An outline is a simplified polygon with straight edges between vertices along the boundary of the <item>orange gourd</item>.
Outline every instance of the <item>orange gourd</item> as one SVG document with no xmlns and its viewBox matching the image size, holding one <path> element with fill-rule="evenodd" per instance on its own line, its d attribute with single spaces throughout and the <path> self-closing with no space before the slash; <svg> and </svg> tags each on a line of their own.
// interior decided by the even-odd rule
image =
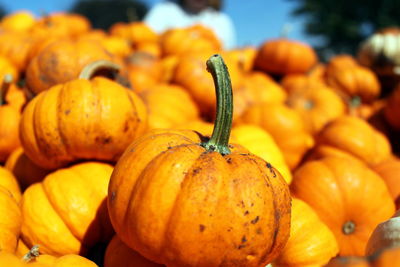
<svg viewBox="0 0 400 267">
<path fill-rule="evenodd" d="M 331 258 L 337 255 L 339 248 L 335 237 L 332 232 L 319 218 L 317 214 L 308 204 L 301 200 L 296 198 L 292 198 L 292 211 L 290 235 L 288 242 L 282 252 L 273 263 L 273 267 L 300 266 L 322 266 L 327 263 L 328 263 Z"/>
<path fill-rule="evenodd" d="M 311 69 L 317 62 L 317 56 L 313 48 L 307 44 L 284 38 L 268 40 L 262 43 L 255 58 L 254 67 L 265 72 L 277 75 L 281 75 L 301 73 L 305 73 Z"/>
<path fill-rule="evenodd" d="M 152 261 L 170 266 L 262 266 L 277 257 L 287 241 L 290 221 L 290 197 L 286 183 L 277 170 L 260 158 L 235 145 L 228 145 L 232 116 L 231 87 L 225 64 L 220 56 L 214 55 L 207 61 L 207 65 L 215 80 L 218 106 L 217 117 L 213 134 L 209 140 L 194 131 L 159 130 L 144 136 L 131 144 L 117 163 L 110 180 L 108 206 L 112 223 L 118 235 L 124 243 Z"/>
<path fill-rule="evenodd" d="M 85 255 L 89 249 L 99 242 L 106 242 L 110 240 L 113 234 L 113 230 L 109 220 L 106 203 L 108 182 L 113 169 L 109 164 L 94 162 L 84 162 L 68 168 L 60 169 L 47 175 L 42 182 L 33 184 L 26 189 L 22 197 L 21 206 L 23 219 L 21 234 L 22 239 L 28 247 L 38 244 L 43 253 L 58 256 L 70 254 L 78 254 Z"/>
<path fill-rule="evenodd" d="M 140 136 L 147 128 L 147 115 L 145 106 L 140 98 L 133 92 L 111 80 L 101 77 L 96 77 L 91 80 L 81 78 L 55 86 L 41 93 L 29 102 L 23 113 L 20 126 L 20 138 L 26 155 L 36 164 L 45 169 L 55 169 L 79 160 L 87 160 L 94 159 L 106 161 L 116 161 L 131 141 Z M 81 76 L 91 77 L 90 71 L 86 73 L 84 68 L 84 73 L 88 74 Z"/>
<path fill-rule="evenodd" d="M 339 255 L 344 256 L 363 256 L 370 235 L 377 225 L 382 221 L 391 217 L 395 210 L 394 203 L 385 183 L 380 176 L 370 169 L 362 162 L 353 158 L 346 158 L 331 156 L 307 162 L 298 168 L 294 173 L 291 185 L 291 191 L 294 197 L 301 199 L 311 206 L 321 219 L 331 230 L 334 234 L 339 245 Z"/>
</svg>

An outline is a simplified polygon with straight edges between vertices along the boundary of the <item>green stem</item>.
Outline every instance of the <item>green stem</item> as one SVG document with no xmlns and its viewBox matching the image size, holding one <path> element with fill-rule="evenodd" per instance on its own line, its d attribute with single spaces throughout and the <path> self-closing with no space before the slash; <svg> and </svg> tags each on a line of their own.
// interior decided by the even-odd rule
<svg viewBox="0 0 400 267">
<path fill-rule="evenodd" d="M 216 120 L 215 120 L 213 132 L 211 138 L 206 142 L 201 145 L 209 151 L 216 151 L 223 155 L 229 154 L 230 152 L 228 145 L 232 124 L 233 104 L 232 89 L 231 82 L 228 70 L 221 56 L 216 54 L 207 59 L 207 69 L 211 74 L 213 78 L 216 91 L 217 105 Z"/>
<path fill-rule="evenodd" d="M 3 81 L 0 87 L 0 106 L 1 106 L 6 103 L 6 96 L 11 83 L 12 83 L 13 79 L 13 77 L 11 74 L 7 74 L 3 76 Z"/>
</svg>

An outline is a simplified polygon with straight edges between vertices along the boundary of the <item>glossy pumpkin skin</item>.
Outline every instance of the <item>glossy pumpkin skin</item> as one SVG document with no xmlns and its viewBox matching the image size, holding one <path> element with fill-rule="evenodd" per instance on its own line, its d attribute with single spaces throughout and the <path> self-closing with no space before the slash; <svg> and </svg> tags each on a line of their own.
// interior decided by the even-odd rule
<svg viewBox="0 0 400 267">
<path fill-rule="evenodd" d="M 255 68 L 271 74 L 281 75 L 301 73 L 305 73 L 311 69 L 317 62 L 317 56 L 314 50 L 307 44 L 296 41 L 283 38 L 265 41 L 259 48 L 255 60 Z"/>
<path fill-rule="evenodd" d="M 332 232 L 319 218 L 317 214 L 307 203 L 297 198 L 292 198 L 292 211 L 290 237 L 283 251 L 273 263 L 273 267 L 286 266 L 322 266 L 327 263 L 328 263 L 331 258 L 337 255 L 339 248 L 335 237 Z"/>
<path fill-rule="evenodd" d="M 293 170 L 300 162 L 304 154 L 313 146 L 314 142 L 313 138 L 307 131 L 302 118 L 295 110 L 290 108 L 283 104 L 271 103 L 261 103 L 263 104 L 254 105 L 248 108 L 236 122 L 238 125 L 242 123 L 254 124 L 259 126 L 271 134 L 283 153 L 288 166 Z"/>
<path fill-rule="evenodd" d="M 79 79 L 55 86 L 33 98 L 26 107 L 23 113 L 20 126 L 20 138 L 26 154 L 34 163 L 45 169 L 55 169 L 81 159 L 94 159 L 108 161 L 116 161 L 128 145 L 145 131 L 147 126 L 147 117 L 145 105 L 135 93 L 110 80 L 100 77 L 96 77 L 90 81 Z"/>
<path fill-rule="evenodd" d="M 400 131 L 400 86 L 397 86 L 396 88 L 388 98 L 387 104 L 384 109 L 384 116 L 386 120 L 390 125 L 391 127 L 397 131 Z"/>
<path fill-rule="evenodd" d="M 259 157 L 249 154 L 242 149 L 231 146 L 231 154 L 224 156 L 217 152 L 209 152 L 199 145 L 201 139 L 197 133 L 191 131 L 185 132 L 167 130 L 163 133 L 147 134 L 130 145 L 118 162 L 110 180 L 108 204 L 111 220 L 117 233 L 126 244 L 151 260 L 160 263 L 177 266 L 193 266 L 205 263 L 209 266 L 227 266 L 233 264 L 252 266 L 259 266 L 276 257 L 288 238 L 290 218 L 290 200 L 286 183 L 278 172 Z M 224 261 L 229 256 L 230 262 Z"/>
<path fill-rule="evenodd" d="M 115 235 L 108 245 L 105 253 L 104 260 L 104 267 L 161 267 L 166 265 L 163 265 L 152 262 L 141 255 L 137 252 L 131 249 L 123 243 L 117 235 Z"/>
<path fill-rule="evenodd" d="M 52 42 L 38 53 L 30 62 L 26 72 L 26 82 L 29 89 L 36 94 L 48 89 L 53 86 L 59 84 L 78 78 L 79 75 L 84 66 L 92 62 L 99 60 L 112 60 L 112 55 L 99 44 L 94 41 L 88 40 L 75 41 L 65 40 L 59 40 L 61 41 Z"/>
<path fill-rule="evenodd" d="M 22 189 L 26 189 L 30 185 L 34 183 L 42 181 L 45 176 L 50 172 L 40 167 L 34 163 L 28 158 L 24 152 L 22 147 L 19 147 L 12 152 L 7 159 L 4 166 L 7 169 L 12 172 L 17 179 Z"/>
<path fill-rule="evenodd" d="M 357 158 L 363 161 L 369 165 L 373 166 L 389 158 L 391 154 L 391 146 L 387 138 L 380 132 L 375 129 L 365 121 L 359 118 L 351 116 L 343 116 L 331 122 L 322 129 L 316 139 L 316 145 L 311 154 L 311 157 L 320 157 L 324 155 L 341 155 L 345 156 L 349 155 Z"/>
<path fill-rule="evenodd" d="M 344 256 L 354 255 L 359 256 L 364 255 L 365 248 L 369 237 L 377 225 L 382 221 L 391 217 L 395 210 L 394 204 L 386 185 L 380 176 L 371 170 L 365 164 L 358 160 L 354 159 L 330 156 L 317 160 L 307 162 L 300 167 L 295 171 L 293 180 L 291 184 L 291 191 L 293 196 L 301 199 L 311 206 L 321 219 L 331 230 L 334 234 L 340 247 L 339 255 Z"/>
<path fill-rule="evenodd" d="M 398 206 L 400 203 L 400 182 L 399 184 L 400 178 L 400 159 L 396 157 L 392 157 L 372 167 L 373 170 L 381 176 L 387 185 L 390 193 L 392 197 Z"/>
<path fill-rule="evenodd" d="M 99 242 L 106 242 L 111 239 L 113 232 L 108 216 L 106 203 L 107 191 L 110 176 L 113 169 L 111 165 L 94 162 L 88 162 L 75 165 L 69 168 L 60 169 L 50 174 L 40 183 L 33 184 L 24 192 L 21 204 L 21 208 L 24 220 L 22 226 L 22 239 L 29 248 L 38 243 L 43 253 L 58 256 L 70 254 L 85 254 L 89 248 Z"/>
<path fill-rule="evenodd" d="M 159 84 L 140 93 L 139 95 L 146 105 L 148 112 L 148 129 L 173 128 L 174 126 L 182 124 L 186 122 L 199 119 L 199 111 L 196 103 L 192 99 L 185 89 L 177 85 Z"/>
</svg>

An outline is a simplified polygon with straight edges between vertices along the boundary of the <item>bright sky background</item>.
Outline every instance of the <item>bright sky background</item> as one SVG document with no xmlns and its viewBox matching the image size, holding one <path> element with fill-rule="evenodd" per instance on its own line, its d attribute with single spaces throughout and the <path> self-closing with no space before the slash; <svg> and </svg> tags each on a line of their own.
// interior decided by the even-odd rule
<svg viewBox="0 0 400 267">
<path fill-rule="evenodd" d="M 295 1 L 281 0 L 224 0 L 224 10 L 232 19 L 235 25 L 237 33 L 237 40 L 238 46 L 251 45 L 257 46 L 267 39 L 278 37 L 284 25 L 290 23 L 291 30 L 289 34 L 290 38 L 310 43 L 311 39 L 306 37 L 302 31 L 302 21 L 297 18 L 290 17 L 290 13 L 293 9 L 295 5 Z M 56 11 L 60 11 L 67 10 L 76 1 L 72 0 L 0 0 L 0 4 L 9 12 L 24 9 L 29 10 L 38 15 L 42 12 L 50 13 Z M 161 0 L 140 0 L 150 7 Z"/>
</svg>

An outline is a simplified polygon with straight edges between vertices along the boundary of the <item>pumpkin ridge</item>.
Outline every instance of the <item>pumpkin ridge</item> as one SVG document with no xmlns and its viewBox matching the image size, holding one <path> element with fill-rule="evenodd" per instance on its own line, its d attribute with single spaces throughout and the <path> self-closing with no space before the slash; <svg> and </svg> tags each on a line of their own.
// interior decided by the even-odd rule
<svg viewBox="0 0 400 267">
<path fill-rule="evenodd" d="M 134 117 L 138 118 L 138 121 L 136 122 L 140 122 L 140 116 L 138 116 L 138 114 L 137 105 L 135 105 L 135 101 L 133 100 L 132 95 L 131 95 L 129 90 L 127 89 L 126 88 L 125 92 L 127 96 L 129 101 L 131 104 L 131 106 L 134 111 Z M 138 131 L 136 131 L 136 135 L 137 135 Z M 138 137 L 136 136 L 134 138 L 135 139 Z M 146 107 L 147 109 L 147 106 Z"/>
<path fill-rule="evenodd" d="M 61 142 L 67 154 L 72 155 L 74 154 L 70 152 L 70 147 L 67 141 L 68 139 L 62 131 L 60 131 L 61 127 L 61 116 L 57 116 L 57 132 L 59 133 L 60 139 Z M 60 92 L 57 96 L 57 104 L 56 102 L 57 108 L 57 113 L 59 114 L 63 114 L 61 102 L 63 94 L 62 93 L 64 90 L 63 91 L 61 87 Z"/>
</svg>

